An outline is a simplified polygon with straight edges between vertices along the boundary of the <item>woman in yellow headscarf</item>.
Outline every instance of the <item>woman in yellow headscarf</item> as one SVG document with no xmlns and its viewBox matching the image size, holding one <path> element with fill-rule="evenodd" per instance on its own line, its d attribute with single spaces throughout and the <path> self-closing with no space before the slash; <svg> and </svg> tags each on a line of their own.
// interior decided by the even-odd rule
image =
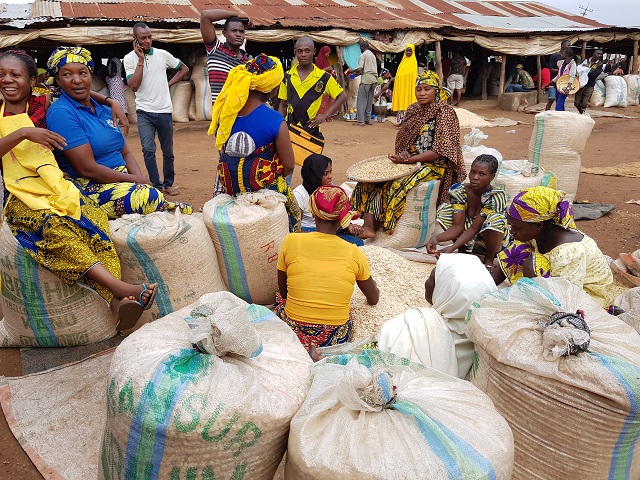
<svg viewBox="0 0 640 480">
<path fill-rule="evenodd" d="M 402 123 L 406 111 L 409 106 L 417 101 L 415 93 L 415 87 L 418 74 L 418 68 L 417 59 L 415 53 L 415 46 L 412 44 L 408 44 L 405 50 L 404 54 L 397 71 L 394 82 L 394 87 L 392 99 L 392 110 L 397 112 L 398 126 Z"/>
<path fill-rule="evenodd" d="M 494 279 L 498 285 L 506 278 L 512 283 L 524 277 L 562 277 L 579 286 L 605 308 L 609 308 L 613 302 L 613 276 L 606 259 L 594 240 L 577 230 L 569 202 L 564 199 L 565 193 L 545 186 L 540 186 L 524 190 L 514 197 L 507 211 L 507 216 L 514 242 L 498 254 L 501 270 L 493 269 Z"/>
<path fill-rule="evenodd" d="M 220 152 L 220 159 L 217 169 L 218 176 L 213 196 L 222 193 L 233 195 L 265 189 L 275 190 L 287 197 L 286 207 L 289 215 L 290 231 L 300 231 L 301 211 L 285 178 L 295 168 L 295 160 L 287 126 L 282 114 L 264 105 L 276 92 L 284 77 L 284 71 L 278 59 L 261 54 L 250 62 L 232 69 L 213 107 L 212 120 L 208 133 L 216 136 L 216 147 Z"/>
</svg>

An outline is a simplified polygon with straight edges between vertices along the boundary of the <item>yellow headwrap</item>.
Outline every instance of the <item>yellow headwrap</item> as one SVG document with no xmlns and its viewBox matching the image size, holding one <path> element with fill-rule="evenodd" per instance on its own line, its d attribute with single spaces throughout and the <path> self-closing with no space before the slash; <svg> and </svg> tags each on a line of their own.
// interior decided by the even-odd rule
<svg viewBox="0 0 640 480">
<path fill-rule="evenodd" d="M 550 220 L 559 225 L 569 228 L 576 228 L 571 207 L 568 201 L 564 200 L 565 192 L 544 186 L 539 186 L 530 188 L 519 193 L 515 196 L 508 210 L 508 214 L 515 219 L 527 222 L 535 223 Z"/>
<path fill-rule="evenodd" d="M 212 119 L 208 132 L 209 135 L 216 133 L 216 148 L 220 151 L 228 139 L 238 114 L 247 101 L 250 89 L 265 93 L 268 93 L 280 84 L 284 77 L 284 70 L 279 60 L 274 57 L 270 57 L 265 54 L 261 54 L 248 63 L 235 67 L 230 71 L 222 90 L 213 106 Z"/>
<path fill-rule="evenodd" d="M 440 80 L 438 74 L 432 71 L 428 70 L 419 75 L 416 82 L 416 86 L 425 84 L 431 86 L 435 88 L 439 96 L 440 101 L 445 101 L 451 96 L 452 92 L 448 88 L 440 86 Z"/>
<path fill-rule="evenodd" d="M 94 63 L 92 59 L 91 54 L 87 49 L 80 47 L 57 47 L 52 53 L 47 62 L 47 66 L 51 75 L 56 75 L 61 67 L 68 63 L 80 63 L 86 65 L 92 72 L 94 68 Z"/>
</svg>

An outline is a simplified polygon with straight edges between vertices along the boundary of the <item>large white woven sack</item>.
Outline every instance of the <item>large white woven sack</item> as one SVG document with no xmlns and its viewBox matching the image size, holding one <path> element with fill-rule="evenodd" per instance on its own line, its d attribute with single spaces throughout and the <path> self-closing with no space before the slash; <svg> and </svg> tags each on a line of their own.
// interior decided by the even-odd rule
<svg viewBox="0 0 640 480">
<path fill-rule="evenodd" d="M 196 104 L 195 99 L 195 92 L 193 89 L 192 92 L 191 99 L 188 112 L 188 116 L 190 121 L 195 121 L 197 116 Z"/>
<path fill-rule="evenodd" d="M 38 264 L 20 245 L 4 221 L 0 235 L 0 272 L 2 280 L 2 310 L 4 317 L 0 322 L 0 347 L 59 347 L 81 345 L 98 342 L 113 337 L 116 333 L 116 323 L 108 303 L 97 293 L 83 284 L 68 285 L 51 272 Z"/>
<path fill-rule="evenodd" d="M 172 118 L 174 122 L 181 123 L 185 123 L 189 121 L 189 108 L 191 103 L 192 93 L 192 86 L 190 81 L 180 81 L 171 86 L 170 91 L 172 106 Z"/>
<path fill-rule="evenodd" d="M 204 223 L 197 215 L 184 215 L 177 208 L 175 212 L 155 212 L 148 215 L 130 214 L 109 222 L 112 238 L 121 261 L 122 279 L 128 283 L 139 284 L 143 282 L 159 284 L 154 306 L 144 312 L 137 325 L 138 327 L 169 314 L 192 303 L 203 294 L 227 289 L 221 277 L 215 250 Z"/>
<path fill-rule="evenodd" d="M 306 400 L 291 422 L 285 476 L 287 480 L 319 480 L 332 479 L 371 480 L 510 479 L 513 466 L 513 437 L 509 427 L 486 395 L 469 383 L 388 353 L 366 349 L 362 354 L 333 356 L 313 367 L 313 382 Z"/>
<path fill-rule="evenodd" d="M 191 79 L 195 88 L 194 92 L 196 108 L 196 120 L 200 121 L 211 120 L 212 116 L 212 100 L 209 80 L 206 63 L 205 65 L 194 65 L 192 72 Z"/>
<path fill-rule="evenodd" d="M 579 287 L 561 278 L 520 279 L 513 287 L 483 297 L 469 310 L 465 334 L 475 343 L 478 362 L 470 380 L 488 395 L 513 429 L 515 444 L 514 480 L 577 478 L 622 480 L 640 478 L 640 414 L 637 407 L 640 394 L 640 335 L 630 326 L 610 315 Z M 544 323 L 557 311 L 575 313 L 578 309 L 584 311 L 584 318 L 590 330 L 588 350 L 577 355 L 554 357 L 552 345 L 546 342 L 552 334 L 582 333 L 573 328 L 544 329 Z"/>
<path fill-rule="evenodd" d="M 465 180 L 468 179 L 468 174 L 470 170 L 471 165 L 476 158 L 480 155 L 486 154 L 494 156 L 498 161 L 499 166 L 502 164 L 503 160 L 502 154 L 498 150 L 482 145 L 477 146 L 473 147 L 471 146 L 463 145 L 462 147 L 463 157 L 465 165 L 465 169 L 467 176 Z"/>
<path fill-rule="evenodd" d="M 624 75 L 624 79 L 626 83 L 627 87 L 627 106 L 635 106 L 639 105 L 640 87 L 640 75 Z"/>
<path fill-rule="evenodd" d="M 271 480 L 286 449 L 289 423 L 303 402 L 310 385 L 311 360 L 291 329 L 264 306 L 250 305 L 227 292 L 206 294 L 193 304 L 142 328 L 126 338 L 113 354 L 107 394 L 107 417 L 102 446 L 99 479 L 232 479 Z"/>
<path fill-rule="evenodd" d="M 627 83 L 623 77 L 614 75 L 609 75 L 604 79 L 605 87 L 605 92 L 606 94 L 604 106 L 605 108 L 612 107 L 627 107 Z"/>
<path fill-rule="evenodd" d="M 603 106 L 606 97 L 605 90 L 605 83 L 601 80 L 597 80 L 595 83 L 593 93 L 590 100 L 589 105 L 592 106 Z"/>
<path fill-rule="evenodd" d="M 543 167 L 546 171 L 555 173 L 557 180 L 557 188 L 566 192 L 566 200 L 572 202 L 576 194 L 579 180 L 581 161 L 580 155 L 586 146 L 587 141 L 595 124 L 594 120 L 587 116 L 565 111 L 546 111 L 535 115 L 535 121 L 529 145 L 529 159 L 534 165 Z"/>
<path fill-rule="evenodd" d="M 392 234 L 386 234 L 381 228 L 376 232 L 376 236 L 366 242 L 368 244 L 397 249 L 406 248 L 416 248 L 425 245 L 433 234 L 436 224 L 437 201 L 440 183 L 439 179 L 420 183 L 407 193 L 405 210 L 396 225 L 395 229 Z"/>
<path fill-rule="evenodd" d="M 222 277 L 229 291 L 248 302 L 260 304 L 273 304 L 278 287 L 277 280 L 277 260 L 281 244 L 288 232 L 288 216 L 284 205 L 285 199 L 284 195 L 267 189 L 232 197 L 222 193 L 207 202 L 203 207 L 203 217 L 211 238 L 214 244 Z"/>
<path fill-rule="evenodd" d="M 130 124 L 138 124 L 137 118 L 135 94 L 129 86 L 125 85 L 124 88 L 125 100 L 127 107 L 128 112 L 127 117 Z"/>
<path fill-rule="evenodd" d="M 557 180 L 555 174 L 551 172 L 547 172 L 525 160 L 507 160 L 502 163 L 501 167 L 492 184 L 496 188 L 504 191 L 507 197 L 508 205 L 515 196 L 523 190 L 537 186 L 547 186 L 551 188 L 557 188 Z"/>
</svg>

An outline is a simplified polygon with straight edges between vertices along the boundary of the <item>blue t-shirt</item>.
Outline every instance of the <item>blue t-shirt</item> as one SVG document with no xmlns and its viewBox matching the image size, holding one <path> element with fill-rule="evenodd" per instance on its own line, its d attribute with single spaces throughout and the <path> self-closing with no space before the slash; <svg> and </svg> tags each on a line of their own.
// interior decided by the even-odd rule
<svg viewBox="0 0 640 480">
<path fill-rule="evenodd" d="M 87 106 L 83 106 L 63 92 L 60 99 L 51 105 L 47 112 L 47 128 L 65 138 L 67 145 L 63 150 L 68 150 L 88 143 L 92 150 L 96 163 L 111 168 L 126 165 L 121 152 L 125 144 L 124 137 L 119 127 L 113 124 L 111 108 L 100 105 L 92 99 L 91 103 L 95 109 L 95 113 Z M 62 151 L 55 149 L 54 154 L 60 168 L 74 178 L 80 177 Z"/>
<path fill-rule="evenodd" d="M 279 112 L 274 110 L 263 104 L 246 116 L 238 116 L 232 128 L 231 135 L 243 131 L 252 137 L 255 143 L 256 149 L 273 143 L 277 137 L 280 127 L 284 121 L 284 117 Z"/>
</svg>

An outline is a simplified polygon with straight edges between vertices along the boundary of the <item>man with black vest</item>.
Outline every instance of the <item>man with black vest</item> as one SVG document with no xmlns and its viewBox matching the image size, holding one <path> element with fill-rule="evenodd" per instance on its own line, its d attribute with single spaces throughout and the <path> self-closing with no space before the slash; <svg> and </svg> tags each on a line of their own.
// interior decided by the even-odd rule
<svg viewBox="0 0 640 480">
<path fill-rule="evenodd" d="M 338 112 L 347 99 L 346 95 L 342 88 L 330 74 L 319 68 L 313 62 L 316 50 L 312 38 L 303 35 L 295 44 L 295 53 L 298 63 L 285 73 L 285 78 L 279 89 L 278 97 L 280 100 L 279 111 L 286 119 L 288 124 L 296 125 L 303 128 L 317 138 L 323 139 L 318 126 Z M 333 104 L 323 113 L 318 113 L 322 102 L 322 94 L 327 94 L 334 99 Z"/>
</svg>

